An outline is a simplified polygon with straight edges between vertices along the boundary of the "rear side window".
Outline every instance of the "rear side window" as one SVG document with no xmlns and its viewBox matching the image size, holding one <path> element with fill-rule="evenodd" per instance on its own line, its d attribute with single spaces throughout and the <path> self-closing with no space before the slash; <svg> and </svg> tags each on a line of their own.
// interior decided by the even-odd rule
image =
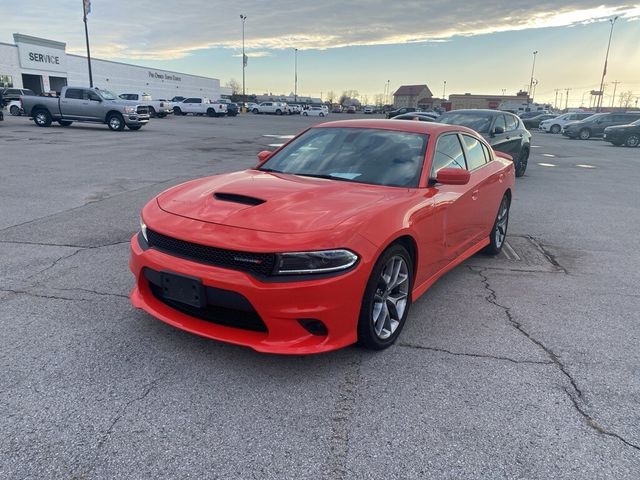
<svg viewBox="0 0 640 480">
<path fill-rule="evenodd" d="M 24 89 L 23 91 L 23 95 L 28 96 L 36 96 L 35 92 L 29 89 Z"/>
<path fill-rule="evenodd" d="M 480 141 L 468 135 L 463 134 L 462 137 L 466 147 L 467 153 L 466 157 L 468 169 L 469 171 L 482 167 L 486 162 L 485 154 L 483 150 L 482 145 Z"/>
<path fill-rule="evenodd" d="M 486 161 L 487 163 L 493 160 L 493 158 L 490 150 L 484 143 L 481 144 L 485 155 Z"/>
<path fill-rule="evenodd" d="M 506 121 L 506 127 L 505 131 L 512 131 L 517 129 L 518 125 L 518 119 L 515 117 L 511 115 L 505 115 Z"/>
<path fill-rule="evenodd" d="M 431 177 L 435 177 L 438 171 L 443 168 L 455 168 L 466 169 L 464 153 L 457 134 L 447 134 L 449 135 L 444 135 L 439 138 L 436 146 L 431 169 Z"/>
<path fill-rule="evenodd" d="M 185 103 L 199 103 L 199 102 L 195 101 L 199 99 L 191 98 L 187 98 L 182 102 Z"/>
<path fill-rule="evenodd" d="M 83 90 L 79 89 L 68 89 L 65 94 L 65 98 L 72 99 L 83 99 Z"/>
</svg>

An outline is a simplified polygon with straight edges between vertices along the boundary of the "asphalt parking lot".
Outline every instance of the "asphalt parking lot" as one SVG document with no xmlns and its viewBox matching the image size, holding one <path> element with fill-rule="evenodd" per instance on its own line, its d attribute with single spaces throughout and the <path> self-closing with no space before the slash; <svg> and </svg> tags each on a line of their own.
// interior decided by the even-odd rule
<svg viewBox="0 0 640 480">
<path fill-rule="evenodd" d="M 415 304 L 397 345 L 377 354 L 354 347 L 308 358 L 266 355 L 181 332 L 131 307 L 127 296 L 134 280 L 128 269 L 128 238 L 138 229 L 139 210 L 155 193 L 187 179 L 254 166 L 257 152 L 278 145 L 319 118 L 242 115 L 235 118 L 182 117 L 154 120 L 140 131 L 111 132 L 103 125 L 39 128 L 25 118 L 7 116 L 0 126 L 0 377 L 0 478 L 183 478 L 258 479 L 579 478 L 638 478 L 640 467 L 640 254 L 640 149 L 617 148 L 598 140 L 577 141 L 535 132 L 528 173 L 516 183 L 507 249 L 497 258 L 476 256 L 448 274 Z M 328 120 L 354 117 L 334 114 Z"/>
</svg>

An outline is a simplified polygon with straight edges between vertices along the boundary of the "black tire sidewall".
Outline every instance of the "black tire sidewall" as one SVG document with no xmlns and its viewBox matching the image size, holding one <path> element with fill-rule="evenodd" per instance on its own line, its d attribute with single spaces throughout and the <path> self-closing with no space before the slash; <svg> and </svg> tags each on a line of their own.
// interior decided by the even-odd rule
<svg viewBox="0 0 640 480">
<path fill-rule="evenodd" d="M 388 248 L 380 255 L 373 268 L 365 289 L 362 301 L 358 323 L 358 344 L 366 348 L 376 350 L 381 350 L 387 348 L 393 344 L 401 333 L 409 313 L 411 305 L 411 299 L 414 279 L 413 262 L 407 250 L 401 244 L 397 243 L 392 245 Z M 382 340 L 375 333 L 373 324 L 371 319 L 373 304 L 373 299 L 378 283 L 379 278 L 384 267 L 390 258 L 397 255 L 401 255 L 405 260 L 407 264 L 409 273 L 409 290 L 406 308 L 400 323 L 393 334 L 388 339 Z"/>
<path fill-rule="evenodd" d="M 516 177 L 522 177 L 525 173 L 527 168 L 528 162 L 529 151 L 526 147 L 521 150 L 520 156 L 519 155 L 515 165 Z"/>
<path fill-rule="evenodd" d="M 502 198 L 497 211 L 493 226 L 489 235 L 490 244 L 486 248 L 485 246 L 484 252 L 490 255 L 496 255 L 500 253 L 506 241 L 506 236 L 508 232 L 509 219 L 510 209 L 510 199 L 506 193 Z M 497 223 L 503 201 L 507 200 L 507 221 L 505 229 L 505 238 L 499 248 L 495 242 L 495 232 L 497 228 Z"/>
<path fill-rule="evenodd" d="M 632 134 L 626 137 L 624 144 L 629 147 L 637 147 L 640 145 L 637 141 L 636 145 L 629 145 L 629 140 L 634 137 L 638 138 L 638 134 Z"/>
<path fill-rule="evenodd" d="M 120 131 L 124 130 L 125 126 L 124 118 L 120 115 L 116 113 L 111 113 L 107 118 L 107 124 L 109 129 L 113 131 Z M 111 125 L 111 119 L 114 117 L 119 117 L 120 122 L 120 126 L 117 128 L 113 128 Z"/>
</svg>

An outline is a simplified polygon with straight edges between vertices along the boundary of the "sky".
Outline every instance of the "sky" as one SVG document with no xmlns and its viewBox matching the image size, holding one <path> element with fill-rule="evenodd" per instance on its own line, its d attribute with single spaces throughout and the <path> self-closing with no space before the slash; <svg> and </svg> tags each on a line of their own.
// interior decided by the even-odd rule
<svg viewBox="0 0 640 480">
<path fill-rule="evenodd" d="M 588 103 L 588 92 L 599 87 L 610 30 L 609 20 L 617 15 L 607 70 L 604 105 L 610 105 L 614 81 L 618 81 L 617 92 L 632 91 L 640 98 L 640 5 L 598 0 L 537 0 L 469 0 L 461 1 L 439 0 L 245 0 L 226 1 L 210 0 L 108 0 L 92 0 L 92 11 L 88 17 L 92 53 L 94 57 L 219 78 L 223 85 L 233 79 L 242 84 L 242 26 L 240 14 L 245 14 L 245 48 L 248 58 L 246 92 L 288 94 L 294 90 L 295 51 L 297 47 L 298 95 L 327 96 L 330 91 L 339 96 L 344 90 L 356 90 L 372 104 L 376 94 L 383 94 L 388 83 L 391 94 L 402 84 L 427 84 L 437 97 L 454 93 L 513 94 L 529 85 L 534 51 L 538 51 L 534 76 L 536 80 L 535 101 L 555 103 L 556 89 L 569 89 L 569 107 Z M 0 42 L 13 43 L 12 33 L 16 32 L 66 42 L 68 53 L 86 54 L 81 0 L 1 0 Z"/>
</svg>

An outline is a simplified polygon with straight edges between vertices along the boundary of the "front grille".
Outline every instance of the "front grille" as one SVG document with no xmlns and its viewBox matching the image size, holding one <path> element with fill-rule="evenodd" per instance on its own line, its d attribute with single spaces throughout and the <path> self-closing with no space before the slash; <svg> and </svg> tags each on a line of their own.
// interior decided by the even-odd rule
<svg viewBox="0 0 640 480">
<path fill-rule="evenodd" d="M 216 298 L 216 293 L 221 292 L 226 292 L 226 296 L 233 295 L 239 297 L 240 301 L 236 300 L 231 303 L 246 303 L 247 306 L 242 306 L 242 309 L 227 305 L 221 305 L 214 303 L 209 303 L 204 307 L 200 308 L 172 300 L 163 298 L 162 287 L 152 282 L 149 278 L 152 275 L 147 275 L 151 291 L 154 297 L 171 308 L 192 317 L 202 320 L 220 325 L 259 332 L 267 332 L 268 330 L 261 318 L 245 297 L 235 292 L 225 291 L 210 287 L 206 287 L 209 302 Z"/>
<path fill-rule="evenodd" d="M 234 270 L 246 271 L 261 276 L 267 276 L 272 273 L 275 262 L 275 255 L 270 253 L 253 253 L 216 248 L 172 238 L 148 229 L 147 234 L 149 246 L 165 252 L 199 262 Z"/>
<path fill-rule="evenodd" d="M 137 109 L 137 113 L 145 115 L 149 113 L 149 110 L 147 106 L 138 106 Z"/>
</svg>

